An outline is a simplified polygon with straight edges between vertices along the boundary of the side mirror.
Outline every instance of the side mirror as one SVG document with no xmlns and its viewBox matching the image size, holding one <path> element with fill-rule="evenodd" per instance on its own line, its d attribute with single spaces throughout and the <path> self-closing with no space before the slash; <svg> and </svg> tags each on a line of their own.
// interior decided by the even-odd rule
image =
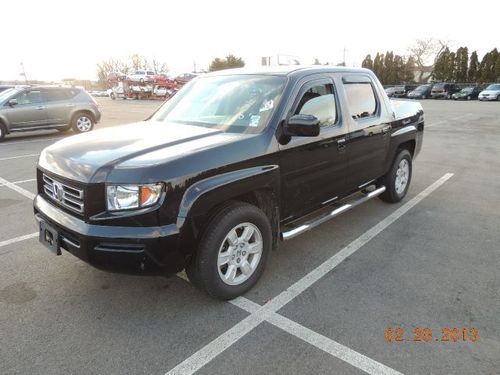
<svg viewBox="0 0 500 375">
<path fill-rule="evenodd" d="M 10 99 L 8 102 L 8 104 L 12 107 L 18 104 L 18 103 L 17 99 Z"/>
<path fill-rule="evenodd" d="M 284 130 L 285 135 L 290 136 L 294 136 L 311 137 L 318 136 L 320 132 L 319 120 L 316 116 L 310 115 L 299 114 L 291 117 L 285 125 Z"/>
</svg>

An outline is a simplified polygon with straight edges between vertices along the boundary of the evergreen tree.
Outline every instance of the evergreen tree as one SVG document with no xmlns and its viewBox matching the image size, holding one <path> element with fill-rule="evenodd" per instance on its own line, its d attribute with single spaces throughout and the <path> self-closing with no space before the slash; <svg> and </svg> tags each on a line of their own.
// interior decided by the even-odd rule
<svg viewBox="0 0 500 375">
<path fill-rule="evenodd" d="M 404 66 L 403 77 L 403 81 L 407 83 L 410 83 L 415 81 L 415 70 L 416 64 L 415 60 L 413 56 L 410 56 L 407 60 Z"/>
<path fill-rule="evenodd" d="M 483 83 L 495 82 L 497 77 L 496 66 L 499 54 L 496 48 L 491 51 L 485 54 L 481 62 L 479 72 L 480 77 L 479 80 Z"/>
<path fill-rule="evenodd" d="M 445 80 L 450 81 L 455 81 L 456 71 L 456 56 L 455 52 L 450 52 L 448 62 L 446 70 Z"/>
<path fill-rule="evenodd" d="M 440 81 L 442 81 L 446 79 L 448 75 L 449 62 L 450 52 L 448 48 L 445 48 L 438 56 L 434 65 L 434 70 L 433 68 L 432 76 L 435 80 Z"/>
<path fill-rule="evenodd" d="M 385 82 L 382 82 L 383 64 L 384 55 L 382 54 L 381 56 L 378 52 L 373 63 L 373 70 L 375 74 L 381 82 L 383 83 Z"/>
<path fill-rule="evenodd" d="M 387 51 L 385 55 L 384 62 L 384 67 L 382 75 L 382 79 L 385 85 L 386 84 L 395 84 L 396 78 L 394 72 L 394 61 L 393 52 L 391 51 Z"/>
<path fill-rule="evenodd" d="M 372 70 L 373 70 L 373 62 L 370 54 L 368 54 L 365 58 L 362 63 L 362 67 L 365 68 Z"/>
<path fill-rule="evenodd" d="M 493 80 L 496 82 L 500 82 L 500 52 L 497 56 L 495 68 L 495 72 L 496 78 Z"/>
<path fill-rule="evenodd" d="M 467 74 L 467 80 L 472 83 L 477 82 L 478 78 L 478 64 L 479 66 L 478 56 L 476 51 L 473 51 L 470 58 L 469 68 Z"/>
<path fill-rule="evenodd" d="M 457 51 L 456 55 L 455 74 L 455 80 L 458 82 L 465 82 L 467 81 L 468 59 L 468 48 L 466 47 L 460 47 Z"/>
</svg>

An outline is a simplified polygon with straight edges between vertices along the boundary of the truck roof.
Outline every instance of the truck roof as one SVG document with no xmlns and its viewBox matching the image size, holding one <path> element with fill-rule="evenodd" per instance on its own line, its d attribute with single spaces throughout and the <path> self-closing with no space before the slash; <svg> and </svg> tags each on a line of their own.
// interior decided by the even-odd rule
<svg viewBox="0 0 500 375">
<path fill-rule="evenodd" d="M 286 65 L 281 66 L 266 66 L 254 68 L 248 68 L 246 67 L 242 68 L 222 70 L 206 74 L 209 76 L 232 75 L 254 74 L 275 75 L 285 76 L 294 75 L 306 75 L 314 73 L 323 73 L 327 72 L 334 73 L 338 72 L 347 73 L 371 73 L 371 71 L 364 68 L 357 68 L 333 66 L 303 65 Z"/>
</svg>

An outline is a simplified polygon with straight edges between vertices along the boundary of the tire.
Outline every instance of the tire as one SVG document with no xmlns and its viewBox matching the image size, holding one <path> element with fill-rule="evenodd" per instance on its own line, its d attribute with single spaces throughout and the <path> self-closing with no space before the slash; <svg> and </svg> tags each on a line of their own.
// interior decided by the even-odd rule
<svg viewBox="0 0 500 375">
<path fill-rule="evenodd" d="M 265 214 L 258 208 L 250 204 L 239 202 L 234 202 L 223 207 L 210 220 L 202 236 L 196 253 L 186 268 L 187 276 L 193 284 L 216 299 L 227 300 L 238 297 L 253 287 L 260 277 L 264 269 L 272 244 L 272 234 L 270 222 Z M 247 241 L 243 240 L 244 234 L 251 234 Z M 244 263 L 246 272 L 242 271 Z"/>
<path fill-rule="evenodd" d="M 114 93 L 112 93 L 111 92 L 110 97 L 112 100 L 116 100 L 116 97 Z"/>
<path fill-rule="evenodd" d="M 5 125 L 1 122 L 0 123 L 0 142 L 2 142 L 3 141 L 5 137 L 7 132 L 6 129 Z"/>
<path fill-rule="evenodd" d="M 390 169 L 384 177 L 379 182 L 386 187 L 386 191 L 379 196 L 383 201 L 391 203 L 396 203 L 402 200 L 405 196 L 410 185 L 412 173 L 412 160 L 411 155 L 408 150 L 404 149 L 399 151 Z"/>
<path fill-rule="evenodd" d="M 496 99 L 498 101 L 500 101 L 500 95 L 498 95 Z"/>
<path fill-rule="evenodd" d="M 467 95 L 467 100 L 470 101 L 472 99 L 470 95 L 468 97 Z"/>
<path fill-rule="evenodd" d="M 92 115 L 83 112 L 79 112 L 74 115 L 71 122 L 71 127 L 75 133 L 84 133 L 88 132 L 92 130 L 94 126 L 94 121 Z"/>
</svg>

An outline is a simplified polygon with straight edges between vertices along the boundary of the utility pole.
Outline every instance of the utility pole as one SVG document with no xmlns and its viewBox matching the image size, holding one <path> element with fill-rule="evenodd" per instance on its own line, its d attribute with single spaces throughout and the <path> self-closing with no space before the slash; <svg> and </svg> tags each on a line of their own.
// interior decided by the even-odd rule
<svg viewBox="0 0 500 375">
<path fill-rule="evenodd" d="M 25 80 L 25 84 L 28 85 L 28 81 L 25 71 L 24 63 L 22 61 L 20 64 L 22 69 L 22 73 L 20 75 L 24 76 Z"/>
<path fill-rule="evenodd" d="M 345 68 L 346 64 L 346 49 L 344 46 L 343 51 L 343 65 Z"/>
</svg>

